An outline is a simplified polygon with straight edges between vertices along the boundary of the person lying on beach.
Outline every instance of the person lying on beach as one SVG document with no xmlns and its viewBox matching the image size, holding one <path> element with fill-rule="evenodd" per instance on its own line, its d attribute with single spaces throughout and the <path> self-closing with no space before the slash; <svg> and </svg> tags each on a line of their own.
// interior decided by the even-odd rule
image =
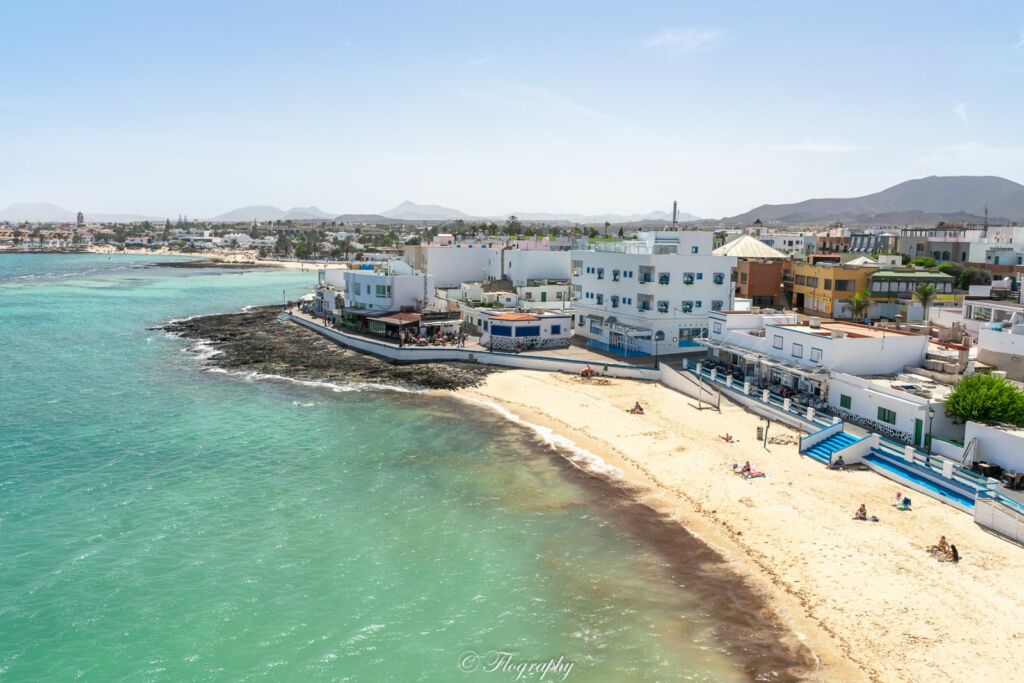
<svg viewBox="0 0 1024 683">
<path fill-rule="evenodd" d="M 766 477 L 766 473 L 765 473 L 754 468 L 751 468 L 748 472 L 743 475 L 745 479 L 749 480 L 750 479 Z"/>
<path fill-rule="evenodd" d="M 752 467 L 749 461 L 745 461 L 739 473 L 745 477 L 752 471 Z"/>
<path fill-rule="evenodd" d="M 636 402 L 633 408 L 628 411 L 632 414 L 644 415 L 644 410 L 640 403 Z"/>
<path fill-rule="evenodd" d="M 893 504 L 898 510 L 903 511 L 907 511 L 911 509 L 911 498 L 904 496 L 898 492 L 897 495 L 897 502 Z"/>
<path fill-rule="evenodd" d="M 719 435 L 719 438 L 728 443 L 734 443 L 735 441 L 731 434 L 727 433 L 724 435 Z"/>
</svg>

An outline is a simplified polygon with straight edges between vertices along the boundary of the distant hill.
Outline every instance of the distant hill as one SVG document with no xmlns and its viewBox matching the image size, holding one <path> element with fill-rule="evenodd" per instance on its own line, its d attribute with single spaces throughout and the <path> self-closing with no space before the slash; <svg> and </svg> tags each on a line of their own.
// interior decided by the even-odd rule
<svg viewBox="0 0 1024 683">
<path fill-rule="evenodd" d="M 37 222 L 72 223 L 77 220 L 77 213 L 51 203 L 17 203 L 12 205 L 0 212 L 0 221 L 6 221 L 12 223 Z M 99 223 L 158 221 L 163 222 L 165 218 L 143 215 L 115 213 L 95 213 L 85 212 L 86 222 Z"/>
<path fill-rule="evenodd" d="M 388 211 L 381 212 L 381 215 L 388 218 L 408 220 L 431 220 L 473 219 L 472 217 L 458 210 L 437 205 L 422 205 L 409 201 L 405 201 Z"/>
<path fill-rule="evenodd" d="M 671 212 L 655 211 L 645 214 L 578 214 L 568 213 L 564 214 L 527 212 L 513 213 L 521 220 L 527 221 L 556 222 L 563 222 L 583 224 L 602 224 L 606 222 L 614 224 L 634 223 L 649 221 L 666 221 L 671 222 Z M 696 216 L 686 212 L 679 212 L 677 218 L 678 222 L 688 222 L 701 220 Z"/>
<path fill-rule="evenodd" d="M 6 209 L 0 212 L 0 220 L 8 221 L 12 223 L 19 222 L 74 222 L 77 214 L 53 204 L 39 202 L 41 203 L 14 203 Z"/>
<path fill-rule="evenodd" d="M 295 207 L 285 211 L 270 205 L 251 205 L 236 209 L 208 219 L 213 222 L 250 222 L 255 221 L 262 222 L 284 220 L 332 220 L 335 215 L 323 211 L 314 206 L 308 207 Z"/>
<path fill-rule="evenodd" d="M 969 220 L 980 222 L 988 205 L 991 222 L 1024 221 L 1024 186 L 1003 178 L 992 176 L 931 176 L 926 178 L 907 181 L 873 194 L 851 198 L 812 199 L 793 204 L 763 205 L 745 213 L 723 220 L 734 223 L 747 224 L 759 219 L 763 222 L 778 221 L 791 223 L 840 220 L 851 222 L 905 223 L 916 222 L 930 223 L 939 220 Z M 912 217 L 918 220 L 900 220 L 900 217 Z"/>
</svg>

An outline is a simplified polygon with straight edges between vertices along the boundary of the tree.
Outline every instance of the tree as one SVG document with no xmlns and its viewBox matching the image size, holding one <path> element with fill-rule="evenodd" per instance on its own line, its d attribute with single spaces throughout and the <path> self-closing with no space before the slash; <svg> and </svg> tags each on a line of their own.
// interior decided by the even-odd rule
<svg viewBox="0 0 1024 683">
<path fill-rule="evenodd" d="M 852 312 L 852 317 L 856 320 L 863 320 L 866 314 L 870 301 L 870 289 L 865 289 L 856 292 L 850 300 L 849 304 Z"/>
<path fill-rule="evenodd" d="M 506 219 L 505 228 L 506 234 L 513 235 L 517 235 L 521 228 L 521 223 L 517 216 L 511 215 Z"/>
<path fill-rule="evenodd" d="M 964 268 L 960 274 L 957 281 L 957 289 L 964 290 L 969 290 L 971 285 L 987 285 L 992 283 L 992 274 L 988 271 L 970 268 Z"/>
<path fill-rule="evenodd" d="M 277 256 L 287 256 L 291 251 L 291 242 L 285 233 L 279 234 L 275 243 L 274 251 Z"/>
<path fill-rule="evenodd" d="M 910 261 L 910 264 L 914 266 L 918 266 L 926 268 L 933 268 L 936 266 L 936 262 L 934 258 L 928 257 L 918 257 L 920 258 L 915 258 Z"/>
<path fill-rule="evenodd" d="M 604 236 L 607 237 L 608 235 L 608 231 L 611 226 L 611 224 L 609 221 L 605 221 L 604 226 Z"/>
<path fill-rule="evenodd" d="M 1005 378 L 986 374 L 975 374 L 960 381 L 946 400 L 945 407 L 946 414 L 964 422 L 968 421 L 1009 424 L 1018 427 L 1024 427 L 1024 392 L 1017 388 Z"/>
<path fill-rule="evenodd" d="M 621 225 L 618 231 L 618 236 L 619 238 L 623 238 L 624 236 L 624 229 Z"/>
<path fill-rule="evenodd" d="M 922 283 L 917 286 L 914 293 L 914 298 L 921 302 L 924 312 L 924 321 L 928 322 L 928 310 L 936 295 L 936 288 L 934 284 L 926 283 Z"/>
<path fill-rule="evenodd" d="M 964 266 L 960 264 L 951 262 L 944 262 L 938 265 L 938 270 L 943 273 L 952 276 L 956 282 L 964 269 Z"/>
</svg>

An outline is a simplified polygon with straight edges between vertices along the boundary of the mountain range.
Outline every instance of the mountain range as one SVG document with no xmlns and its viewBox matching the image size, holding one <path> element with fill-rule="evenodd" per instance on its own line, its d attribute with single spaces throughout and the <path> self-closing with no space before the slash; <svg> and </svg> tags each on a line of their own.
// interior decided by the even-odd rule
<svg viewBox="0 0 1024 683">
<path fill-rule="evenodd" d="M 327 213 L 314 206 L 304 207 L 294 207 L 286 211 L 270 205 L 251 205 L 238 208 L 210 218 L 211 222 L 249 222 L 256 221 L 260 222 L 286 220 L 333 220 L 337 214 Z"/>
<path fill-rule="evenodd" d="M 54 204 L 41 202 L 32 203 L 15 203 L 0 212 L 0 222 L 4 221 L 12 223 L 33 222 L 47 222 L 72 223 L 76 221 L 77 212 L 70 211 Z M 90 214 L 86 215 L 86 220 L 90 222 L 122 222 L 165 221 L 164 217 L 145 216 L 136 214 L 106 213 Z"/>
<path fill-rule="evenodd" d="M 528 212 L 513 212 L 493 216 L 475 217 L 453 208 L 436 205 L 423 205 L 410 201 L 405 201 L 395 207 L 380 214 L 386 217 L 413 221 L 420 220 L 457 220 L 480 221 L 484 220 L 503 221 L 513 214 L 521 220 L 554 223 L 578 223 L 582 224 L 627 223 L 644 221 L 671 220 L 671 214 L 663 211 L 657 211 L 645 214 L 595 214 Z M 692 214 L 681 211 L 677 218 L 682 222 L 701 220 Z"/>
<path fill-rule="evenodd" d="M 903 182 L 876 193 L 859 197 L 811 199 L 792 204 L 762 205 L 750 211 L 723 220 L 730 223 L 749 224 L 759 219 L 763 222 L 801 223 L 839 220 L 856 223 L 901 224 L 930 224 L 940 220 L 962 220 L 981 223 L 987 205 L 991 223 L 1024 222 L 1024 186 L 1003 178 L 992 176 L 931 176 Z"/>
</svg>

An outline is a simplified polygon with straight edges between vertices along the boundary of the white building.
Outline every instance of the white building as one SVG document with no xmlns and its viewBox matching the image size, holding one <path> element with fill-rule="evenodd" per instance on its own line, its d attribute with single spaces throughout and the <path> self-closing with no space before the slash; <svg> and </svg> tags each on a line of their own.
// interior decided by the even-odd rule
<svg viewBox="0 0 1024 683">
<path fill-rule="evenodd" d="M 638 233 L 637 240 L 595 244 L 572 252 L 572 277 L 574 304 L 577 312 L 577 333 L 587 338 L 592 345 L 624 353 L 662 354 L 697 345 L 696 340 L 707 335 L 709 314 L 714 311 L 730 309 L 734 290 L 730 274 L 736 263 L 736 257 L 712 255 L 713 233 L 704 231 Z"/>
<path fill-rule="evenodd" d="M 433 276 L 415 272 L 401 261 L 392 261 L 380 268 L 371 270 L 327 270 L 324 275 L 326 282 L 337 278 L 337 272 L 343 277 L 344 296 L 346 308 L 369 313 L 407 310 L 418 311 L 426 307 L 434 301 L 434 281 Z"/>
<path fill-rule="evenodd" d="M 253 244 L 253 238 L 249 235 L 245 233 L 228 233 L 219 238 L 218 245 L 222 248 L 240 248 L 245 249 L 250 248 Z"/>
<path fill-rule="evenodd" d="M 952 388 L 935 382 L 921 375 L 900 373 L 891 377 L 860 377 L 845 373 L 835 372 L 830 374 L 828 397 L 829 411 L 849 421 L 893 439 L 928 450 L 933 437 L 961 441 L 964 436 L 964 425 L 956 423 L 944 413 L 945 400 Z"/>
<path fill-rule="evenodd" d="M 869 326 L 843 321 L 812 319 L 798 324 L 796 315 L 737 312 L 711 313 L 711 329 L 707 345 L 713 349 L 728 351 L 751 358 L 749 353 L 798 365 L 817 367 L 830 372 L 843 372 L 859 375 L 882 375 L 900 372 L 907 366 L 921 367 L 925 361 L 928 345 L 928 336 L 895 329 Z"/>
<path fill-rule="evenodd" d="M 506 311 L 489 311 L 483 310 L 477 312 L 481 319 L 480 344 L 491 350 L 510 351 L 526 351 L 534 349 L 564 348 L 569 345 L 572 334 L 572 316 L 567 314 L 544 312 L 521 313 Z"/>
<path fill-rule="evenodd" d="M 517 284 L 536 279 L 568 279 L 570 267 L 569 251 L 550 251 L 547 239 L 536 241 L 527 240 L 508 242 L 477 240 L 456 243 L 450 235 L 439 235 L 430 245 L 407 245 L 404 249 L 405 260 L 414 268 L 433 275 L 439 287 L 456 287 L 465 282 L 508 279 Z"/>
</svg>

